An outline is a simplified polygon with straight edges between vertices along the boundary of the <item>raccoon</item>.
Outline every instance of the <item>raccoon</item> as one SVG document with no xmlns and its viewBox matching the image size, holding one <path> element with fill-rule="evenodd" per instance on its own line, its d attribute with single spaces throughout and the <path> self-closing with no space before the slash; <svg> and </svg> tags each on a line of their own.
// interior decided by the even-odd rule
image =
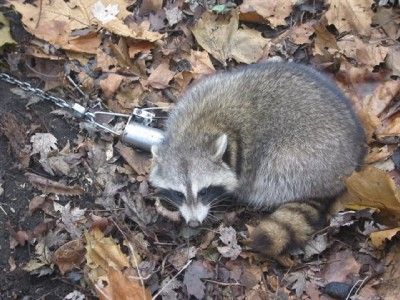
<svg viewBox="0 0 400 300">
<path fill-rule="evenodd" d="M 246 206 L 272 211 L 256 228 L 251 235 L 251 248 L 274 258 L 295 247 L 303 246 L 316 230 L 320 229 L 326 219 L 326 212 L 333 199 L 344 191 L 344 178 L 360 167 L 364 154 L 364 132 L 348 100 L 334 84 L 312 68 L 300 64 L 280 62 L 269 62 L 245 67 L 215 74 L 201 80 L 188 89 L 171 113 L 166 123 L 166 132 L 163 142 L 152 147 L 153 163 L 149 178 L 151 184 L 160 191 L 160 195 L 176 205 L 187 224 L 193 227 L 199 226 L 219 200 L 231 196 Z"/>
</svg>

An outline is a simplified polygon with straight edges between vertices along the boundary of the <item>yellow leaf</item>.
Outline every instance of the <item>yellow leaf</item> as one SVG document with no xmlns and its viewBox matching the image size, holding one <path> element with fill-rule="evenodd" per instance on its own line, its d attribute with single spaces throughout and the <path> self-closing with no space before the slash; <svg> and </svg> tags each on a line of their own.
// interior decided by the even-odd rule
<svg viewBox="0 0 400 300">
<path fill-rule="evenodd" d="M 354 172 L 350 177 L 346 179 L 346 184 L 348 191 L 348 195 L 342 199 L 344 205 L 349 208 L 371 207 L 376 208 L 386 214 L 388 214 L 398 218 L 400 217 L 400 190 L 396 185 L 394 181 L 386 172 L 372 167 L 369 167 L 359 172 Z"/>
<path fill-rule="evenodd" d="M 113 268 L 109 268 L 106 280 L 108 283 L 107 287 L 103 288 L 97 288 L 98 295 L 101 300 L 148 300 L 152 299 L 150 290 L 140 285 L 140 284 L 137 280 L 129 278 L 120 271 Z"/>
<path fill-rule="evenodd" d="M 374 232 L 370 234 L 370 236 L 371 242 L 374 247 L 379 248 L 384 244 L 386 240 L 390 240 L 400 231 L 400 227 L 398 227 L 392 229 Z"/>
<path fill-rule="evenodd" d="M 108 237 L 104 237 L 103 232 L 96 228 L 90 232 L 85 233 L 86 243 L 86 254 L 87 266 L 92 269 L 100 268 L 104 271 L 108 270 L 109 266 L 115 268 L 119 270 L 130 266 L 128 257 L 122 252 L 120 248 L 113 239 Z"/>
<path fill-rule="evenodd" d="M 8 20 L 4 17 L 3 13 L 0 12 L 0 24 L 3 26 L 0 26 L 0 47 L 1 47 L 6 44 L 14 44 L 16 43 L 14 39 L 11 37 L 10 32 L 10 28 Z"/>
</svg>

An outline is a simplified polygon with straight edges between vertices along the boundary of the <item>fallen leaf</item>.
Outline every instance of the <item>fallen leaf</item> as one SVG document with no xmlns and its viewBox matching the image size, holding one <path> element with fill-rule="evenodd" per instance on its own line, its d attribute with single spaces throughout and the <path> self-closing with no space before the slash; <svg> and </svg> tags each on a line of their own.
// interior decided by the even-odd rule
<svg viewBox="0 0 400 300">
<path fill-rule="evenodd" d="M 193 77 L 198 78 L 204 75 L 211 74 L 215 72 L 215 69 L 210 59 L 209 54 L 205 51 L 199 51 L 191 50 L 190 55 L 188 59 L 191 65 L 191 73 L 195 76 Z"/>
<path fill-rule="evenodd" d="M 361 267 L 360 263 L 356 261 L 351 250 L 346 249 L 342 251 L 336 252 L 332 252 L 328 260 L 329 262 L 324 269 L 324 279 L 326 283 L 333 282 L 344 282 L 352 277 L 351 276 L 358 275 Z"/>
<path fill-rule="evenodd" d="M 92 40 L 88 43 L 84 43 L 73 41 L 77 38 L 74 34 L 75 31 L 98 26 L 97 20 L 94 16 L 91 7 L 99 0 L 91 0 L 74 2 L 72 3 L 61 0 L 56 0 L 49 2 L 44 2 L 39 5 L 34 5 L 21 0 L 7 2 L 17 11 L 22 15 L 22 21 L 28 31 L 35 36 L 63 49 L 88 53 L 95 54 L 99 46 L 101 41 L 97 34 L 93 35 L 92 31 L 84 32 L 80 37 L 89 35 Z M 101 25 L 107 28 L 109 24 L 116 22 L 122 27 L 129 28 L 123 23 L 123 19 L 131 13 L 126 9 L 127 5 L 124 0 L 102 0 L 102 5 L 118 5 L 118 18 Z"/>
<path fill-rule="evenodd" d="M 264 0 L 244 0 L 240 7 L 240 12 L 244 14 L 255 13 L 261 16 L 265 19 L 274 27 L 282 25 L 287 25 L 285 19 L 289 16 L 292 11 L 292 7 L 295 1 L 289 0 L 280 1 Z"/>
<path fill-rule="evenodd" d="M 236 232 L 234 228 L 230 226 L 231 227 L 222 227 L 220 230 L 220 240 L 226 245 L 224 246 L 217 247 L 218 251 L 222 256 L 230 258 L 234 260 L 239 256 L 242 250 L 240 246 L 237 244 L 236 233 Z"/>
<path fill-rule="evenodd" d="M 99 229 L 95 228 L 95 229 L 89 232 L 85 233 L 86 243 L 86 256 L 87 266 L 92 269 L 101 268 L 105 272 L 111 267 L 121 270 L 125 267 L 129 267 L 130 265 L 128 257 L 122 252 L 119 246 L 112 238 L 108 237 L 104 237 L 104 235 Z"/>
<path fill-rule="evenodd" d="M 159 10 L 161 10 L 163 4 L 163 0 L 143 0 L 141 4 L 140 9 L 141 14 L 145 14 L 151 12 L 151 11 L 155 12 Z"/>
<path fill-rule="evenodd" d="M 54 262 L 58 267 L 62 275 L 76 267 L 77 268 L 82 264 L 85 258 L 85 250 L 83 241 L 81 239 L 77 239 L 68 242 L 57 249 L 54 253 L 52 258 Z"/>
<path fill-rule="evenodd" d="M 24 176 L 27 176 L 29 182 L 36 188 L 40 190 L 45 193 L 52 193 L 60 195 L 72 196 L 77 195 L 82 195 L 84 192 L 83 188 L 77 185 L 72 186 L 68 186 L 59 182 L 54 181 L 38 175 L 36 174 L 27 172 Z"/>
<path fill-rule="evenodd" d="M 10 113 L 6 113 L 0 117 L 0 133 L 5 135 L 9 142 L 11 150 L 13 154 L 24 168 L 28 167 L 30 162 L 30 158 L 31 146 L 26 144 L 27 136 L 27 129 L 25 125 L 21 122 L 19 122 L 15 115 Z"/>
<path fill-rule="evenodd" d="M 107 287 L 103 288 L 96 287 L 98 295 L 101 300 L 150 300 L 152 299 L 150 290 L 146 289 L 147 288 L 141 286 L 138 280 L 127 277 L 122 272 L 117 269 L 110 267 L 107 274 L 107 280 L 108 284 Z"/>
<path fill-rule="evenodd" d="M 295 272 L 291 273 L 287 276 L 285 280 L 287 281 L 290 286 L 291 284 L 291 289 L 295 291 L 297 298 L 300 298 L 301 296 L 304 292 L 306 288 L 306 276 L 305 272 L 304 272 L 298 271 L 300 272 Z"/>
<path fill-rule="evenodd" d="M 100 86 L 106 98 L 112 98 L 113 96 L 116 92 L 124 78 L 124 76 L 116 74 L 108 74 L 108 76 L 104 79 L 100 80 Z"/>
<path fill-rule="evenodd" d="M 319 234 L 314 237 L 314 238 L 310 240 L 304 248 L 305 256 L 304 254 L 305 259 L 308 259 L 314 255 L 319 254 L 320 254 L 324 251 L 325 251 L 328 245 L 328 239 L 326 234 Z"/>
<path fill-rule="evenodd" d="M 202 299 L 205 295 L 205 286 L 201 279 L 205 279 L 213 277 L 213 272 L 209 270 L 208 266 L 204 262 L 200 261 L 194 261 L 186 270 L 184 276 L 183 282 L 187 289 L 188 294 L 193 296 L 198 299 Z"/>
<path fill-rule="evenodd" d="M 119 12 L 118 5 L 119 4 L 108 4 L 106 7 L 101 0 L 99 0 L 91 6 L 91 11 L 94 17 L 98 20 L 103 23 L 106 23 L 110 21 L 115 19 Z"/>
<path fill-rule="evenodd" d="M 54 210 L 61 213 L 61 220 L 63 224 L 66 231 L 75 239 L 80 238 L 82 234 L 82 228 L 78 225 L 83 222 L 84 223 L 86 222 L 85 213 L 86 209 L 80 209 L 79 207 L 75 207 L 71 208 L 71 202 L 69 202 L 64 206 L 55 202 L 54 203 Z"/>
<path fill-rule="evenodd" d="M 384 259 L 385 266 L 381 281 L 378 287 L 378 294 L 382 299 L 389 300 L 397 300 L 400 292 L 400 247 L 398 243 L 391 247 L 389 252 Z"/>
<path fill-rule="evenodd" d="M 168 87 L 168 83 L 171 81 L 175 74 L 175 72 L 171 71 L 169 68 L 169 64 L 165 62 L 163 62 L 154 69 L 151 73 L 146 82 L 146 83 L 154 88 L 159 89 L 163 89 L 167 87 Z"/>
<path fill-rule="evenodd" d="M 8 20 L 7 20 L 2 12 L 0 12 L 0 24 L 2 24 L 2 26 L 0 28 L 0 48 L 5 45 L 8 44 L 14 44 L 16 43 L 14 39 L 12 37 L 10 33 L 10 25 Z"/>
<path fill-rule="evenodd" d="M 176 24 L 182 20 L 183 16 L 182 10 L 178 8 L 179 7 L 175 6 L 171 8 L 164 8 L 166 16 L 169 26 L 172 26 Z"/>
<path fill-rule="evenodd" d="M 135 171 L 138 175 L 143 175 L 148 173 L 149 172 L 151 163 L 149 155 L 139 152 L 136 151 L 130 147 L 128 147 L 119 142 L 115 145 L 115 148 L 121 155 L 125 160 Z"/>
<path fill-rule="evenodd" d="M 347 57 L 356 60 L 360 64 L 368 66 L 369 70 L 372 71 L 374 67 L 384 62 L 387 55 L 389 51 L 389 48 L 378 43 L 365 42 L 361 39 L 355 35 L 347 35 L 336 42 L 341 53 Z"/>
<path fill-rule="evenodd" d="M 204 13 L 201 18 L 192 29 L 192 31 L 198 43 L 209 53 L 223 64 L 225 64 L 227 59 L 234 58 L 239 62 L 250 63 L 258 61 L 263 56 L 265 47 L 268 45 L 269 40 L 262 37 L 260 32 L 252 29 L 238 29 L 239 20 L 237 11 L 233 11 L 232 14 L 224 16 L 220 16 L 207 12 Z"/>
<path fill-rule="evenodd" d="M 31 155 L 33 155 L 39 153 L 41 159 L 45 159 L 47 158 L 49 153 L 54 150 L 58 150 L 57 143 L 57 138 L 53 135 L 50 133 L 37 133 L 32 136 L 30 140 L 32 144 L 32 150 Z"/>
<path fill-rule="evenodd" d="M 394 46 L 390 48 L 386 61 L 387 66 L 392 70 L 392 74 L 395 76 L 400 76 L 400 48 Z"/>
<path fill-rule="evenodd" d="M 364 208 L 376 208 L 387 214 L 391 215 L 398 218 L 400 214 L 400 191 L 391 177 L 385 172 L 371 167 L 369 167 L 359 172 L 354 172 L 350 177 L 345 180 L 348 191 L 348 195 L 343 200 L 344 205 L 349 208 L 357 209 Z"/>
<path fill-rule="evenodd" d="M 384 244 L 386 240 L 390 240 L 400 231 L 400 227 L 398 227 L 396 228 L 373 232 L 370 235 L 371 242 L 374 247 L 377 248 L 381 248 Z"/>
<path fill-rule="evenodd" d="M 358 33 L 364 36 L 369 36 L 371 33 L 371 27 L 372 17 L 373 13 L 371 9 L 373 2 L 372 0 L 348 0 L 344 1 L 340 0 L 330 0 L 329 3 L 330 5 L 328 10 L 325 14 L 326 19 L 327 17 L 328 24 L 333 24 L 340 33 L 347 32 L 352 32 L 356 34 Z"/>
<path fill-rule="evenodd" d="M 194 246 L 189 246 L 191 247 L 185 247 L 174 251 L 171 256 L 168 257 L 168 262 L 172 264 L 173 265 L 175 269 L 180 270 L 188 261 L 196 256 L 197 250 Z"/>
</svg>

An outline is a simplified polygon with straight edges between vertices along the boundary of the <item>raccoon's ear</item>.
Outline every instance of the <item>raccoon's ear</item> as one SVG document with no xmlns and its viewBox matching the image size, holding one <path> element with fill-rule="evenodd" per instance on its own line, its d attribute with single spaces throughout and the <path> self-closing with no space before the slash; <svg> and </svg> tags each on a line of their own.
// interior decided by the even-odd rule
<svg viewBox="0 0 400 300">
<path fill-rule="evenodd" d="M 215 160 L 222 160 L 222 158 L 227 148 L 228 138 L 226 134 L 223 134 L 217 138 L 213 143 L 211 148 L 213 152 L 212 158 Z"/>
</svg>

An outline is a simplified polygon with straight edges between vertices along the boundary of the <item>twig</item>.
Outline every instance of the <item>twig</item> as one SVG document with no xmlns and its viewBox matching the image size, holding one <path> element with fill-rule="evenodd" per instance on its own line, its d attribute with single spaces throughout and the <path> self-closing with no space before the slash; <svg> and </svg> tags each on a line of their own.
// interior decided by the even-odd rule
<svg viewBox="0 0 400 300">
<path fill-rule="evenodd" d="M 86 98 L 87 98 L 87 96 L 74 81 L 68 74 L 67 78 L 70 83 L 74 86 L 76 90 L 78 90 L 79 93 Z"/>
<path fill-rule="evenodd" d="M 0 204 L 0 209 L 7 217 L 8 215 L 7 213 L 2 206 Z"/>
<path fill-rule="evenodd" d="M 237 282 L 231 283 L 229 283 L 217 281 L 207 279 L 203 281 L 208 282 L 223 286 L 243 286 L 243 285 Z"/>
<path fill-rule="evenodd" d="M 95 287 L 99 293 L 101 293 L 104 298 L 108 300 L 112 300 L 108 297 L 108 295 L 103 292 L 102 288 L 100 288 L 100 287 L 96 282 Z"/>
<path fill-rule="evenodd" d="M 192 260 L 191 258 L 181 269 L 178 273 L 171 278 L 158 292 L 152 297 L 152 300 L 155 300 L 169 284 L 178 276 L 191 264 Z"/>
<path fill-rule="evenodd" d="M 142 290 L 144 299 L 146 298 L 146 295 L 144 281 L 142 276 L 141 275 L 137 260 L 135 251 L 134 251 L 133 247 L 125 233 L 122 230 L 116 222 L 112 219 L 112 221 L 117 228 L 119 230 L 126 240 L 128 244 L 129 249 L 132 254 L 136 267 L 137 272 L 142 286 Z"/>
<path fill-rule="evenodd" d="M 352 293 L 356 286 L 358 286 L 359 287 L 355 290 L 354 295 L 356 295 L 361 288 L 369 277 L 370 276 L 366 276 L 363 280 L 357 280 L 355 284 L 352 287 L 345 299 L 345 300 L 349 300 L 352 295 Z"/>
</svg>

